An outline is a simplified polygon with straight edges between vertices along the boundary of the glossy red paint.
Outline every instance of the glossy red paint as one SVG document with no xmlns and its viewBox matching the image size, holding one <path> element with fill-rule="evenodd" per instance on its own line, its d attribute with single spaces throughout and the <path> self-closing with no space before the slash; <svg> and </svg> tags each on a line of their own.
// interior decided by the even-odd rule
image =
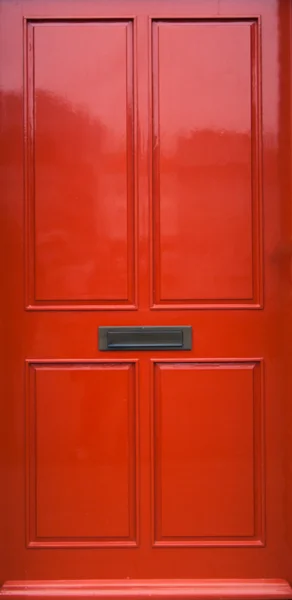
<svg viewBox="0 0 292 600">
<path fill-rule="evenodd" d="M 0 597 L 83 597 L 265 598 L 292 598 L 292 552 L 291 209 L 291 61 L 292 3 L 287 0 L 57 0 L 0 0 L 1 78 L 1 256 L 3 260 L 1 305 L 4 339 L 1 349 L 1 512 Z M 192 325 L 193 347 L 192 351 L 99 352 L 96 334 L 99 326 Z"/>
<path fill-rule="evenodd" d="M 136 580 L 128 581 L 122 580 L 100 581 L 88 581 L 84 580 L 79 582 L 72 581 L 60 582 L 45 581 L 39 582 L 20 581 L 16 582 L 7 582 L 2 589 L 2 597 L 27 599 L 33 596 L 43 597 L 78 598 L 90 598 L 94 597 L 111 599 L 118 598 L 138 598 L 142 600 L 151 597 L 155 600 L 159 598 L 165 599 L 170 597 L 178 600 L 180 598 L 186 599 L 201 598 L 205 599 L 220 598 L 221 600 L 239 598 L 243 600 L 254 598 L 258 600 L 265 600 L 270 598 L 274 600 L 287 599 L 291 598 L 291 589 L 288 583 L 282 580 L 247 580 L 243 582 L 239 580 L 222 580 L 150 580 L 146 581 Z"/>
</svg>

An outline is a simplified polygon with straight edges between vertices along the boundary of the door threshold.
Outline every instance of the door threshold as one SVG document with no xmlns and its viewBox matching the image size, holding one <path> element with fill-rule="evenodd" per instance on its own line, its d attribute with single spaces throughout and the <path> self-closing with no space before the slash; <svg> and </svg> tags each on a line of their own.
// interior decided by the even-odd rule
<svg viewBox="0 0 292 600">
<path fill-rule="evenodd" d="M 146 600 L 157 600 L 170 598 L 174 600 L 192 600 L 233 599 L 263 600 L 270 599 L 274 600 L 285 599 L 292 600 L 292 589 L 287 581 L 280 579 L 199 579 L 133 580 L 73 580 L 9 581 L 5 583 L 0 590 L 0 597 L 15 600 L 34 598 L 56 598 L 80 600 L 93 597 L 99 600 L 133 599 Z"/>
</svg>

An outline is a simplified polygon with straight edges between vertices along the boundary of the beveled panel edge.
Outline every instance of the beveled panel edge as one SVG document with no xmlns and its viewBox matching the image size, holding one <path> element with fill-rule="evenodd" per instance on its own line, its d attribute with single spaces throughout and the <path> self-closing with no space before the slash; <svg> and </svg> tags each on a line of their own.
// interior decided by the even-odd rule
<svg viewBox="0 0 292 600">
<path fill-rule="evenodd" d="M 76 598 L 79 600 L 96 597 L 101 600 L 119 598 L 126 600 L 130 598 L 146 600 L 150 597 L 154 600 L 161 598 L 167 600 L 171 597 L 177 600 L 183 598 L 191 600 L 207 599 L 211 600 L 217 598 L 223 600 L 265 600 L 269 599 L 278 600 L 284 599 L 291 600 L 292 596 L 292 590 L 288 582 L 282 579 L 266 579 L 189 579 L 173 580 L 169 579 L 145 580 L 69 580 L 59 581 L 55 580 L 27 581 L 6 581 L 0 590 L 0 597 L 18 598 L 43 597 L 49 598 L 54 597 Z"/>
<path fill-rule="evenodd" d="M 195 303 L 183 304 L 180 302 L 176 304 L 171 302 L 167 303 L 163 302 L 159 303 L 154 303 L 150 306 L 150 310 L 156 311 L 169 310 L 261 310 L 264 308 L 263 303 L 245 303 L 240 300 L 238 303 L 226 302 L 218 303 L 216 300 L 213 304 L 208 301 L 205 305 L 201 300 Z"/>
<path fill-rule="evenodd" d="M 230 358 L 208 358 L 190 359 L 186 358 L 176 359 L 169 358 L 163 359 L 156 358 L 151 360 L 151 388 L 152 392 L 151 403 L 151 484 L 152 488 L 151 509 L 152 533 L 152 548 L 199 548 L 210 547 L 214 548 L 265 547 L 266 543 L 265 490 L 264 430 L 264 359 L 260 357 Z M 255 519 L 254 523 L 256 534 L 251 537 L 238 536 L 186 537 L 173 537 L 156 539 L 156 503 L 155 491 L 156 487 L 155 476 L 155 367 L 161 365 L 185 365 L 192 364 L 200 366 L 229 367 L 234 368 L 241 367 L 253 369 L 253 389 L 255 385 L 255 366 L 259 367 L 258 380 L 260 391 L 258 406 L 254 407 L 253 415 L 256 416 L 256 408 L 258 409 L 257 423 L 254 421 L 254 476 L 259 488 L 255 492 Z M 256 456 L 255 443 L 258 447 L 258 453 Z"/>
<path fill-rule="evenodd" d="M 44 304 L 38 303 L 40 304 L 29 304 L 24 307 L 27 312 L 37 312 L 48 311 L 53 312 L 76 311 L 80 312 L 85 311 L 85 312 L 90 311 L 138 311 L 138 304 L 98 304 L 94 303 L 90 304 L 86 303 L 82 304 L 55 304 L 57 303 L 48 304 L 44 303 Z"/>
<path fill-rule="evenodd" d="M 131 188 L 131 211 L 128 211 L 128 225 L 130 219 L 132 235 L 128 250 L 128 295 L 132 295 L 132 299 L 100 301 L 96 299 L 91 301 L 87 300 L 35 300 L 35 281 L 34 214 L 32 207 L 34 203 L 34 182 L 35 178 L 34 167 L 34 133 L 35 129 L 34 106 L 34 37 L 33 26 L 40 25 L 82 23 L 123 23 L 131 26 L 131 36 L 126 32 L 126 45 L 127 67 L 126 77 L 128 95 L 130 87 L 133 101 L 136 95 L 135 51 L 135 39 L 136 20 L 135 16 L 120 15 L 122 16 L 102 16 L 98 17 L 82 16 L 39 17 L 29 16 L 23 17 L 23 129 L 24 151 L 24 279 L 25 283 L 24 298 L 24 307 L 26 311 L 69 311 L 73 310 L 82 311 L 101 311 L 110 310 L 129 311 L 138 309 L 137 293 L 138 287 L 138 267 L 136 254 L 138 249 L 137 228 L 137 172 L 133 149 L 136 145 L 137 133 L 137 121 L 134 107 L 135 101 L 129 102 L 132 109 L 131 115 L 127 114 L 126 131 L 129 136 L 129 120 L 131 120 L 131 160 L 129 160 L 129 152 L 127 152 L 127 189 Z M 132 294 L 129 294 L 130 288 L 132 286 Z M 129 276 L 132 280 L 129 286 Z M 129 175 L 133 175 L 130 182 Z"/>
<path fill-rule="evenodd" d="M 137 548 L 139 544 L 139 429 L 138 425 L 139 403 L 139 389 L 138 385 L 139 373 L 139 359 L 56 359 L 26 358 L 25 363 L 25 540 L 27 549 L 41 548 Z M 96 367 L 106 365 L 134 368 L 133 381 L 134 386 L 133 395 L 133 407 L 135 435 L 134 447 L 135 453 L 133 462 L 134 472 L 132 476 L 133 498 L 129 505 L 129 524 L 133 531 L 133 538 L 95 538 L 86 537 L 74 538 L 36 538 L 36 509 L 35 462 L 35 412 L 31 408 L 31 404 L 35 399 L 35 370 L 54 367 L 61 368 L 65 366 L 72 367 L 76 366 L 85 368 L 92 365 Z M 134 518 L 131 509 L 131 504 L 134 504 Z"/>
<path fill-rule="evenodd" d="M 263 253 L 263 208 L 262 153 L 262 125 L 261 114 L 262 98 L 261 71 L 262 67 L 261 60 L 261 14 L 253 15 L 199 15 L 198 17 L 173 15 L 169 17 L 156 15 L 149 17 L 149 37 L 150 41 L 149 56 L 149 61 L 151 65 L 150 76 L 151 85 L 150 100 L 151 127 L 150 132 L 150 153 L 151 157 L 149 171 L 151 206 L 150 214 L 152 235 L 150 252 L 151 288 L 150 292 L 151 302 L 150 310 L 200 310 L 204 309 L 237 310 L 247 309 L 260 310 L 264 308 Z M 223 299 L 206 300 L 202 299 L 178 300 L 155 299 L 155 247 L 154 224 L 155 213 L 153 199 L 154 187 L 153 178 L 154 169 L 153 146 L 155 122 L 154 99 L 154 82 L 155 74 L 153 68 L 153 24 L 176 23 L 213 23 L 249 23 L 251 27 L 251 106 L 252 169 L 252 235 L 253 285 L 254 293 L 251 299 Z M 154 147 L 158 153 L 158 143 Z M 257 246 L 255 243 L 257 236 L 258 240 Z M 255 67 L 253 68 L 253 58 Z"/>
</svg>

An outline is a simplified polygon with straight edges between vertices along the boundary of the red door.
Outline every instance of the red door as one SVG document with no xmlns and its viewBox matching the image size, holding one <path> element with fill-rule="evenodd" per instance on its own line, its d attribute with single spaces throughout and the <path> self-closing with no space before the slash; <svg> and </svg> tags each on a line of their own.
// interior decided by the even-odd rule
<svg viewBox="0 0 292 600">
<path fill-rule="evenodd" d="M 1 527 L 0 596 L 12 598 L 148 598 L 292 598 L 292 584 L 291 269 L 291 2 L 284 0 L 1 0 L 1 228 L 3 338 L 1 348 Z"/>
</svg>

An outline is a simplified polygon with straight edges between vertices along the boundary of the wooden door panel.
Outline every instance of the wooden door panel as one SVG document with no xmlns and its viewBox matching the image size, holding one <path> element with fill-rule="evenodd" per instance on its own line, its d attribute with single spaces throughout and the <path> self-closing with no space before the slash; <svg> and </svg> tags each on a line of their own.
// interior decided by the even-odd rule
<svg viewBox="0 0 292 600">
<path fill-rule="evenodd" d="M 134 300 L 134 224 L 133 121 L 133 55 L 132 22 L 120 20 L 91 21 L 49 20 L 43 22 L 28 20 L 26 24 L 27 60 L 26 67 L 27 121 L 27 161 L 26 166 L 27 188 L 26 207 L 28 215 L 27 231 L 28 259 L 28 305 L 94 304 L 99 307 L 103 305 L 132 304 Z M 114 71 L 118 74 L 114 79 L 109 75 Z"/>
<path fill-rule="evenodd" d="M 27 471 L 27 542 L 29 547 L 49 547 L 120 546 L 135 545 L 136 523 L 136 408 L 135 363 L 63 362 L 40 361 L 28 364 L 27 425 L 26 435 L 28 464 Z"/>
<path fill-rule="evenodd" d="M 185 20 L 170 20 L 152 22 L 153 98 L 153 132 L 154 186 L 153 190 L 155 257 L 154 276 L 155 302 L 186 306 L 196 304 L 227 304 L 258 303 L 261 285 L 259 277 L 261 249 L 261 228 L 259 219 L 261 204 L 261 183 L 259 156 L 260 143 L 259 30 L 258 21 L 245 19 Z"/>
<path fill-rule="evenodd" d="M 263 524 L 265 520 L 263 498 L 263 445 L 262 432 L 263 424 L 261 378 L 261 363 L 237 362 L 206 363 L 178 362 L 154 363 L 154 463 L 155 485 L 154 504 L 155 544 L 167 546 L 227 546 L 264 545 Z"/>
<path fill-rule="evenodd" d="M 1 255 L 3 259 L 1 304 L 4 338 L 1 348 L 0 519 L 0 597 L 21 598 L 143 598 L 183 600 L 209 598 L 291 599 L 292 566 L 291 407 L 291 173 L 291 1 L 271 0 L 0 0 L 0 111 Z M 98 346 L 98 327 L 192 326 L 192 350 L 102 352 Z"/>
</svg>

